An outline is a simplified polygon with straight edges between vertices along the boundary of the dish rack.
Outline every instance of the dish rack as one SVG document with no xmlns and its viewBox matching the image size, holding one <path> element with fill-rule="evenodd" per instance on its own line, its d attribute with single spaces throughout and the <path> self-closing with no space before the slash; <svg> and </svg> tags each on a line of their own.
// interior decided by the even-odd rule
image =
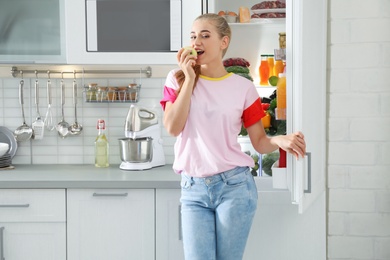
<svg viewBox="0 0 390 260">
<path fill-rule="evenodd" d="M 93 83 L 88 86 L 84 86 L 83 94 L 85 102 L 96 103 L 124 103 L 122 102 L 130 103 L 134 103 L 138 102 L 139 98 L 140 88 L 141 90 L 141 84 L 132 83 L 127 86 L 114 86 L 116 87 L 108 86 L 99 86 Z"/>
</svg>

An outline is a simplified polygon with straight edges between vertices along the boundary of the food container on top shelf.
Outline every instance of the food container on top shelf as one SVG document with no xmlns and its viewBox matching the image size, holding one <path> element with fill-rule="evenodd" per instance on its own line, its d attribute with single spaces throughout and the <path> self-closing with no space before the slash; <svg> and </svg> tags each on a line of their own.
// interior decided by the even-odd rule
<svg viewBox="0 0 390 260">
<path fill-rule="evenodd" d="M 238 17 L 237 13 L 230 11 L 219 11 L 218 14 L 219 15 L 225 18 L 228 23 L 236 23 L 238 18 Z"/>
<path fill-rule="evenodd" d="M 99 86 L 95 83 L 89 84 L 89 86 L 85 87 L 84 94 L 84 98 L 86 102 L 103 103 L 111 102 L 115 103 L 120 102 L 136 103 L 139 99 L 139 94 L 141 86 L 140 84 L 132 83 L 127 86 L 114 86 L 116 87 L 111 86 L 107 87 L 108 86 Z"/>
</svg>

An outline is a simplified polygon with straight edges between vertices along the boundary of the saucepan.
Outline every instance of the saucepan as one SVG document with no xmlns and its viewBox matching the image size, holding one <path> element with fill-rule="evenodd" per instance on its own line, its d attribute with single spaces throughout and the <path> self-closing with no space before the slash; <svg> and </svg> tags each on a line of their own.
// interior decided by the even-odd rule
<svg viewBox="0 0 390 260">
<path fill-rule="evenodd" d="M 119 138 L 120 150 L 120 154 L 122 162 L 137 163 L 150 162 L 152 159 L 152 152 L 153 154 L 152 143 L 153 139 L 150 137 L 145 137 L 141 138 Z"/>
</svg>

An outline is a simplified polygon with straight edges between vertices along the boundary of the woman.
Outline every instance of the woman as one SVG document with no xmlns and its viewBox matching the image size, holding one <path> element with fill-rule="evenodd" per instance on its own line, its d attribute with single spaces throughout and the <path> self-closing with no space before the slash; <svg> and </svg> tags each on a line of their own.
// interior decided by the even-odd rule
<svg viewBox="0 0 390 260">
<path fill-rule="evenodd" d="M 263 154 L 272 152 L 280 147 L 298 158 L 305 155 L 305 143 L 303 134 L 299 132 L 287 135 L 270 137 L 266 136 L 261 120 L 264 115 L 259 96 L 252 82 L 238 75 L 225 71 L 222 59 L 228 48 L 231 36 L 231 30 L 224 18 L 214 14 L 204 14 L 195 19 L 191 33 L 191 47 L 196 50 L 197 56 L 188 48 L 181 49 L 176 56 L 180 69 L 172 70 L 167 77 L 161 104 L 164 110 L 164 126 L 170 134 L 177 137 L 174 149 L 175 155 L 173 169 L 182 176 L 181 210 L 184 251 L 186 260 L 237 260 L 242 258 L 257 204 L 257 189 L 249 169 L 254 165 L 253 158 L 241 151 L 237 138 L 243 123 L 246 128 L 253 146 L 258 152 Z"/>
</svg>

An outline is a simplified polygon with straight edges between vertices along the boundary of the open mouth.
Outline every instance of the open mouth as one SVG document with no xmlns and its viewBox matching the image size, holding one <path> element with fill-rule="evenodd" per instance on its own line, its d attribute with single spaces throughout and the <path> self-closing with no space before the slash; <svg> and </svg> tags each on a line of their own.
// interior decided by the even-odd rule
<svg viewBox="0 0 390 260">
<path fill-rule="evenodd" d="M 197 50 L 197 52 L 198 56 L 203 54 L 204 52 L 205 51 Z"/>
</svg>

